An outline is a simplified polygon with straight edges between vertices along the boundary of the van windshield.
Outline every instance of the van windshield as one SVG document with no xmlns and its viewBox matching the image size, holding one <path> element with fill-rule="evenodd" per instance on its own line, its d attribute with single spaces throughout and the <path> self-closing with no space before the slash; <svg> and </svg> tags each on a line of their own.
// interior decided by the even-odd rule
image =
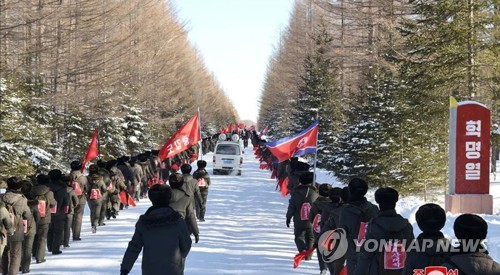
<svg viewBox="0 0 500 275">
<path fill-rule="evenodd" d="M 216 154 L 229 155 L 240 155 L 240 149 L 238 145 L 234 144 L 220 144 L 217 146 L 216 153 Z"/>
</svg>

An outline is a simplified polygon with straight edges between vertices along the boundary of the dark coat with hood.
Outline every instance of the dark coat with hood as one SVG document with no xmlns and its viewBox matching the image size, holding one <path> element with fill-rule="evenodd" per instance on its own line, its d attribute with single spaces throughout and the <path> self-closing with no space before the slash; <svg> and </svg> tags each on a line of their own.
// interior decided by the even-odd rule
<svg viewBox="0 0 500 275">
<path fill-rule="evenodd" d="M 17 218 L 17 225 L 14 223 L 15 231 L 13 235 L 9 237 L 9 241 L 24 241 L 24 231 L 23 220 L 31 220 L 31 212 L 28 206 L 26 197 L 19 191 L 11 191 L 7 190 L 7 192 L 3 195 L 2 200 L 6 205 L 12 205 Z"/>
<path fill-rule="evenodd" d="M 430 232 L 426 233 L 421 233 L 415 240 L 416 244 L 409 248 L 409 249 L 405 263 L 405 267 L 403 271 L 403 275 L 414 275 L 413 269 L 424 269 L 429 266 L 441 266 L 445 260 L 448 256 L 448 252 L 446 252 L 450 246 L 450 241 L 444 237 L 444 235 L 440 232 Z M 415 249 L 420 249 L 424 248 L 424 251 L 420 252 Z M 431 244 L 430 248 L 427 243 Z"/>
<path fill-rule="evenodd" d="M 408 247 L 411 242 L 414 238 L 412 225 L 394 210 L 386 210 L 378 212 L 378 215 L 371 220 L 367 228 L 366 236 L 366 240 L 394 240 L 394 239 L 403 241 L 405 246 Z M 382 275 L 386 273 L 380 271 L 383 269 L 383 262 L 380 262 L 380 258 L 383 261 L 382 252 L 375 251 L 366 251 L 362 245 L 358 258 L 355 274 L 358 275 Z M 404 269 L 399 269 L 399 273 L 400 275 Z"/>
<path fill-rule="evenodd" d="M 483 249 L 482 251 L 470 252 L 458 252 L 452 253 L 443 265 L 449 269 L 458 269 L 458 274 L 463 275 L 496 275 L 500 274 L 500 264 L 494 261 L 488 254 L 487 250 Z M 463 251 L 459 246 L 458 250 Z"/>
<path fill-rule="evenodd" d="M 47 185 L 39 184 L 34 186 L 33 186 L 30 192 L 31 197 L 36 199 L 39 200 L 45 198 L 46 202 L 45 217 L 41 217 L 39 223 L 36 224 L 49 224 L 51 223 L 51 219 L 50 208 L 55 206 L 56 202 L 55 198 L 53 193 Z"/>
<path fill-rule="evenodd" d="M 304 203 L 309 203 L 312 207 L 314 200 L 315 202 L 319 195 L 317 188 L 309 184 L 305 185 L 303 184 L 298 185 L 291 194 L 291 199 L 290 197 L 289 204 L 287 214 L 286 213 L 287 220 L 291 220 L 293 218 L 295 228 L 311 228 L 312 225 L 308 218 L 307 220 L 301 220 L 301 209 Z"/>
<path fill-rule="evenodd" d="M 190 233 L 195 235 L 199 235 L 199 231 L 194 210 L 193 200 L 189 195 L 184 189 L 186 184 L 184 183 L 181 188 L 172 188 L 172 195 L 169 206 L 181 215 L 182 218 L 185 219 L 187 225 Z"/>
<path fill-rule="evenodd" d="M 162 207 L 160 208 L 150 207 L 144 215 L 141 215 L 135 227 L 135 231 L 133 236 L 124 255 L 120 270 L 130 271 L 141 251 L 143 249 L 142 266 L 142 275 L 156 275 L 160 274 L 179 275 L 184 274 L 184 268 L 185 260 L 190 250 L 192 242 L 185 222 L 179 214 L 169 207 Z"/>
<path fill-rule="evenodd" d="M 313 223 L 315 218 L 318 213 L 321 217 L 321 220 L 323 220 L 323 216 L 322 214 L 324 209 L 329 206 L 332 203 L 329 197 L 319 196 L 314 202 L 311 209 L 309 219 L 310 222 Z M 315 231 L 315 233 L 321 233 L 316 231 Z"/>
</svg>

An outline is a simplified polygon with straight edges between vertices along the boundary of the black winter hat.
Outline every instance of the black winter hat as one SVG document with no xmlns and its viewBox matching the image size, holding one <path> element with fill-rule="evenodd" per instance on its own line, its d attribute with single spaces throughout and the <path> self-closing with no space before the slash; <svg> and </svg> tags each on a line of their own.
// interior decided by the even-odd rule
<svg viewBox="0 0 500 275">
<path fill-rule="evenodd" d="M 304 162 L 296 162 L 293 167 L 294 169 L 294 171 L 308 171 L 310 169 L 310 165 Z"/>
<path fill-rule="evenodd" d="M 97 174 L 99 169 L 97 166 L 98 165 L 93 164 L 91 165 L 90 165 L 88 169 L 90 175 L 91 174 Z"/>
<path fill-rule="evenodd" d="M 82 163 L 80 161 L 76 160 L 70 163 L 70 167 L 72 171 L 79 170 L 81 169 Z"/>
<path fill-rule="evenodd" d="M 192 170 L 192 169 L 191 165 L 186 163 L 187 164 L 183 164 L 180 169 L 181 169 L 182 174 L 190 174 Z"/>
<path fill-rule="evenodd" d="M 23 181 L 20 179 L 16 177 L 11 177 L 7 179 L 7 185 L 8 189 L 13 190 L 19 190 L 21 189 L 23 185 Z"/>
<path fill-rule="evenodd" d="M 329 193 L 332 188 L 332 186 L 331 185 L 327 183 L 324 183 L 320 185 L 318 189 L 319 191 L 319 195 L 325 197 L 329 197 Z"/>
<path fill-rule="evenodd" d="M 197 167 L 200 168 L 205 168 L 207 166 L 207 162 L 203 160 L 198 160 L 197 163 Z"/>
<path fill-rule="evenodd" d="M 311 172 L 303 172 L 299 177 L 299 183 L 302 184 L 306 185 L 308 184 L 312 184 L 312 183 L 314 180 L 314 174 Z"/>
<path fill-rule="evenodd" d="M 45 185 L 50 183 L 50 177 L 47 175 L 43 174 L 39 174 L 37 177 L 37 184 L 40 185 Z"/>
<path fill-rule="evenodd" d="M 473 214 L 461 214 L 455 221 L 454 226 L 454 230 L 456 238 L 462 240 L 481 240 L 486 239 L 488 228 L 488 226 L 484 219 L 477 215 Z"/>
<path fill-rule="evenodd" d="M 177 189 L 181 188 L 184 182 L 183 178 L 181 174 L 175 173 L 177 174 L 171 174 L 169 177 L 169 184 L 173 189 Z"/>
<path fill-rule="evenodd" d="M 54 181 L 58 181 L 60 180 L 62 176 L 62 172 L 58 169 L 54 169 L 50 171 L 49 172 L 48 174 L 51 180 L 51 181 L 56 182 Z"/>
<path fill-rule="evenodd" d="M 165 207 L 169 205 L 172 194 L 172 190 L 171 190 L 170 186 L 169 186 L 165 184 L 155 184 L 150 188 L 148 192 L 148 196 L 154 207 Z"/>
<path fill-rule="evenodd" d="M 355 178 L 351 179 L 348 185 L 349 192 L 350 196 L 350 201 L 357 201 L 363 198 L 367 192 L 368 190 L 368 186 L 366 182 L 362 179 L 358 178 Z"/>
<path fill-rule="evenodd" d="M 338 187 L 335 187 L 330 190 L 329 195 L 330 200 L 335 203 L 339 203 L 341 199 L 341 195 L 342 189 Z"/>
<path fill-rule="evenodd" d="M 375 200 L 379 205 L 379 207 L 381 211 L 386 210 L 395 209 L 396 203 L 399 199 L 399 195 L 397 191 L 390 187 L 386 187 L 388 188 L 379 188 L 375 193 Z"/>
<path fill-rule="evenodd" d="M 446 220 L 446 214 L 443 208 L 437 204 L 431 203 L 420 206 L 416 213 L 416 219 L 418 227 L 420 228 L 422 232 L 438 232 L 444 227 Z"/>
</svg>

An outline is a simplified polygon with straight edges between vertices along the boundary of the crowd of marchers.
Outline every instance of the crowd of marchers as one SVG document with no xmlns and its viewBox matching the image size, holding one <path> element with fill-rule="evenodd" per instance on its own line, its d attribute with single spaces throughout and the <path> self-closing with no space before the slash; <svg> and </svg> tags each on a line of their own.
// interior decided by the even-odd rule
<svg viewBox="0 0 500 275">
<path fill-rule="evenodd" d="M 0 254 L 2 258 L 0 268 L 3 274 L 30 273 L 30 263 L 43 264 L 46 260 L 45 256 L 47 252 L 57 255 L 70 246 L 70 241 L 80 241 L 84 210 L 87 204 L 90 212 L 91 233 L 97 233 L 100 226 L 105 226 L 105 220 L 116 219 L 120 212 L 136 202 L 148 196 L 148 190 L 157 185 L 166 186 L 168 181 L 173 191 L 169 203 L 179 216 L 187 221 L 187 233 L 194 235 L 197 242 L 199 237 L 197 219 L 204 221 L 205 206 L 210 182 L 205 161 L 201 160 L 197 162 L 198 169 L 191 176 L 192 168 L 191 163 L 197 159 L 198 147 L 194 146 L 188 150 L 174 157 L 160 161 L 157 151 L 148 151 L 132 157 L 126 156 L 106 161 L 101 159 L 88 167 L 88 173 L 83 174 L 85 170 L 80 161 L 72 161 L 67 174 L 55 168 L 46 174 L 40 174 L 25 178 L 18 176 L 8 178 L 6 192 L 0 195 Z M 204 182 L 203 186 L 199 186 L 199 182 Z M 205 145 L 210 146 L 210 139 Z"/>
<path fill-rule="evenodd" d="M 295 157 L 279 163 L 265 146 L 264 142 L 256 137 L 256 155 L 262 160 L 261 169 L 272 169 L 272 177 L 277 179 L 278 184 L 276 188 L 286 188 L 282 194 L 290 196 L 286 219 L 286 226 L 290 227 L 293 221 L 296 248 L 298 252 L 305 255 L 305 260 L 311 260 L 311 252 L 316 248 L 320 274 L 373 275 L 398 275 L 429 274 L 433 270 L 451 270 L 457 274 L 471 274 L 494 275 L 500 274 L 500 265 L 489 255 L 485 242 L 488 232 L 488 223 L 476 214 L 461 214 L 455 221 L 453 225 L 455 240 L 447 239 L 441 231 L 446 222 L 446 211 L 438 204 L 430 203 L 420 206 L 416 214 L 416 221 L 421 232 L 415 239 L 413 227 L 407 219 L 396 212 L 396 205 L 399 199 L 398 191 L 390 187 L 378 188 L 374 194 L 375 205 L 366 198 L 368 184 L 362 178 L 352 178 L 345 188 L 333 187 L 328 183 L 318 184 L 309 164 Z M 344 235 L 347 242 L 347 251 L 335 257 L 327 257 L 334 255 L 341 246 L 332 244 L 339 240 L 328 236 L 340 236 Z M 285 187 L 279 183 L 287 183 Z"/>
</svg>

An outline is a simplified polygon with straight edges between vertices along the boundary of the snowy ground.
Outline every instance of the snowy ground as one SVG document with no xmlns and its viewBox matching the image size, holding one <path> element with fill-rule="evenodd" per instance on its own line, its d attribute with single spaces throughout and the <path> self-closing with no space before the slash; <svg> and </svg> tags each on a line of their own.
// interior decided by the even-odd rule
<svg viewBox="0 0 500 275">
<path fill-rule="evenodd" d="M 275 191 L 275 180 L 269 179 L 271 173 L 260 170 L 251 150 L 246 149 L 243 176 L 211 176 L 213 184 L 209 192 L 207 210 L 206 222 L 200 224 L 200 244 L 194 244 L 186 262 L 185 274 L 319 274 L 316 258 L 308 262 L 304 261 L 298 269 L 292 269 L 293 259 L 296 252 L 292 228 L 285 228 L 285 216 L 288 200 Z M 150 201 L 142 200 L 136 208 L 122 211 L 116 220 L 107 221 L 107 226 L 99 227 L 96 235 L 90 232 L 88 212 L 85 217 L 82 235 L 82 241 L 70 243 L 70 248 L 63 250 L 63 254 L 55 256 L 48 254 L 46 263 L 40 264 L 31 264 L 31 274 L 118 274 L 122 257 L 133 232 L 136 220 L 150 205 Z M 489 243 L 490 255 L 498 261 L 500 257 L 500 216 L 485 215 L 489 228 Z M 401 200 L 398 206 L 398 211 L 414 223 L 414 214 L 420 205 L 424 203 L 422 199 L 415 197 L 406 197 Z M 492 186 L 492 193 L 495 198 L 495 209 L 497 215 L 500 211 L 500 181 Z M 448 222 L 444 231 L 448 236 L 453 237 L 453 222 L 457 215 L 448 215 Z M 318 182 L 335 182 L 333 178 L 325 173 L 319 171 Z M 141 258 L 139 258 L 130 274 L 141 274 Z M 416 236 L 420 233 L 415 223 L 414 230 Z M 211 154 L 204 159 L 211 160 Z M 370 191 L 369 198 L 374 194 Z"/>
</svg>

